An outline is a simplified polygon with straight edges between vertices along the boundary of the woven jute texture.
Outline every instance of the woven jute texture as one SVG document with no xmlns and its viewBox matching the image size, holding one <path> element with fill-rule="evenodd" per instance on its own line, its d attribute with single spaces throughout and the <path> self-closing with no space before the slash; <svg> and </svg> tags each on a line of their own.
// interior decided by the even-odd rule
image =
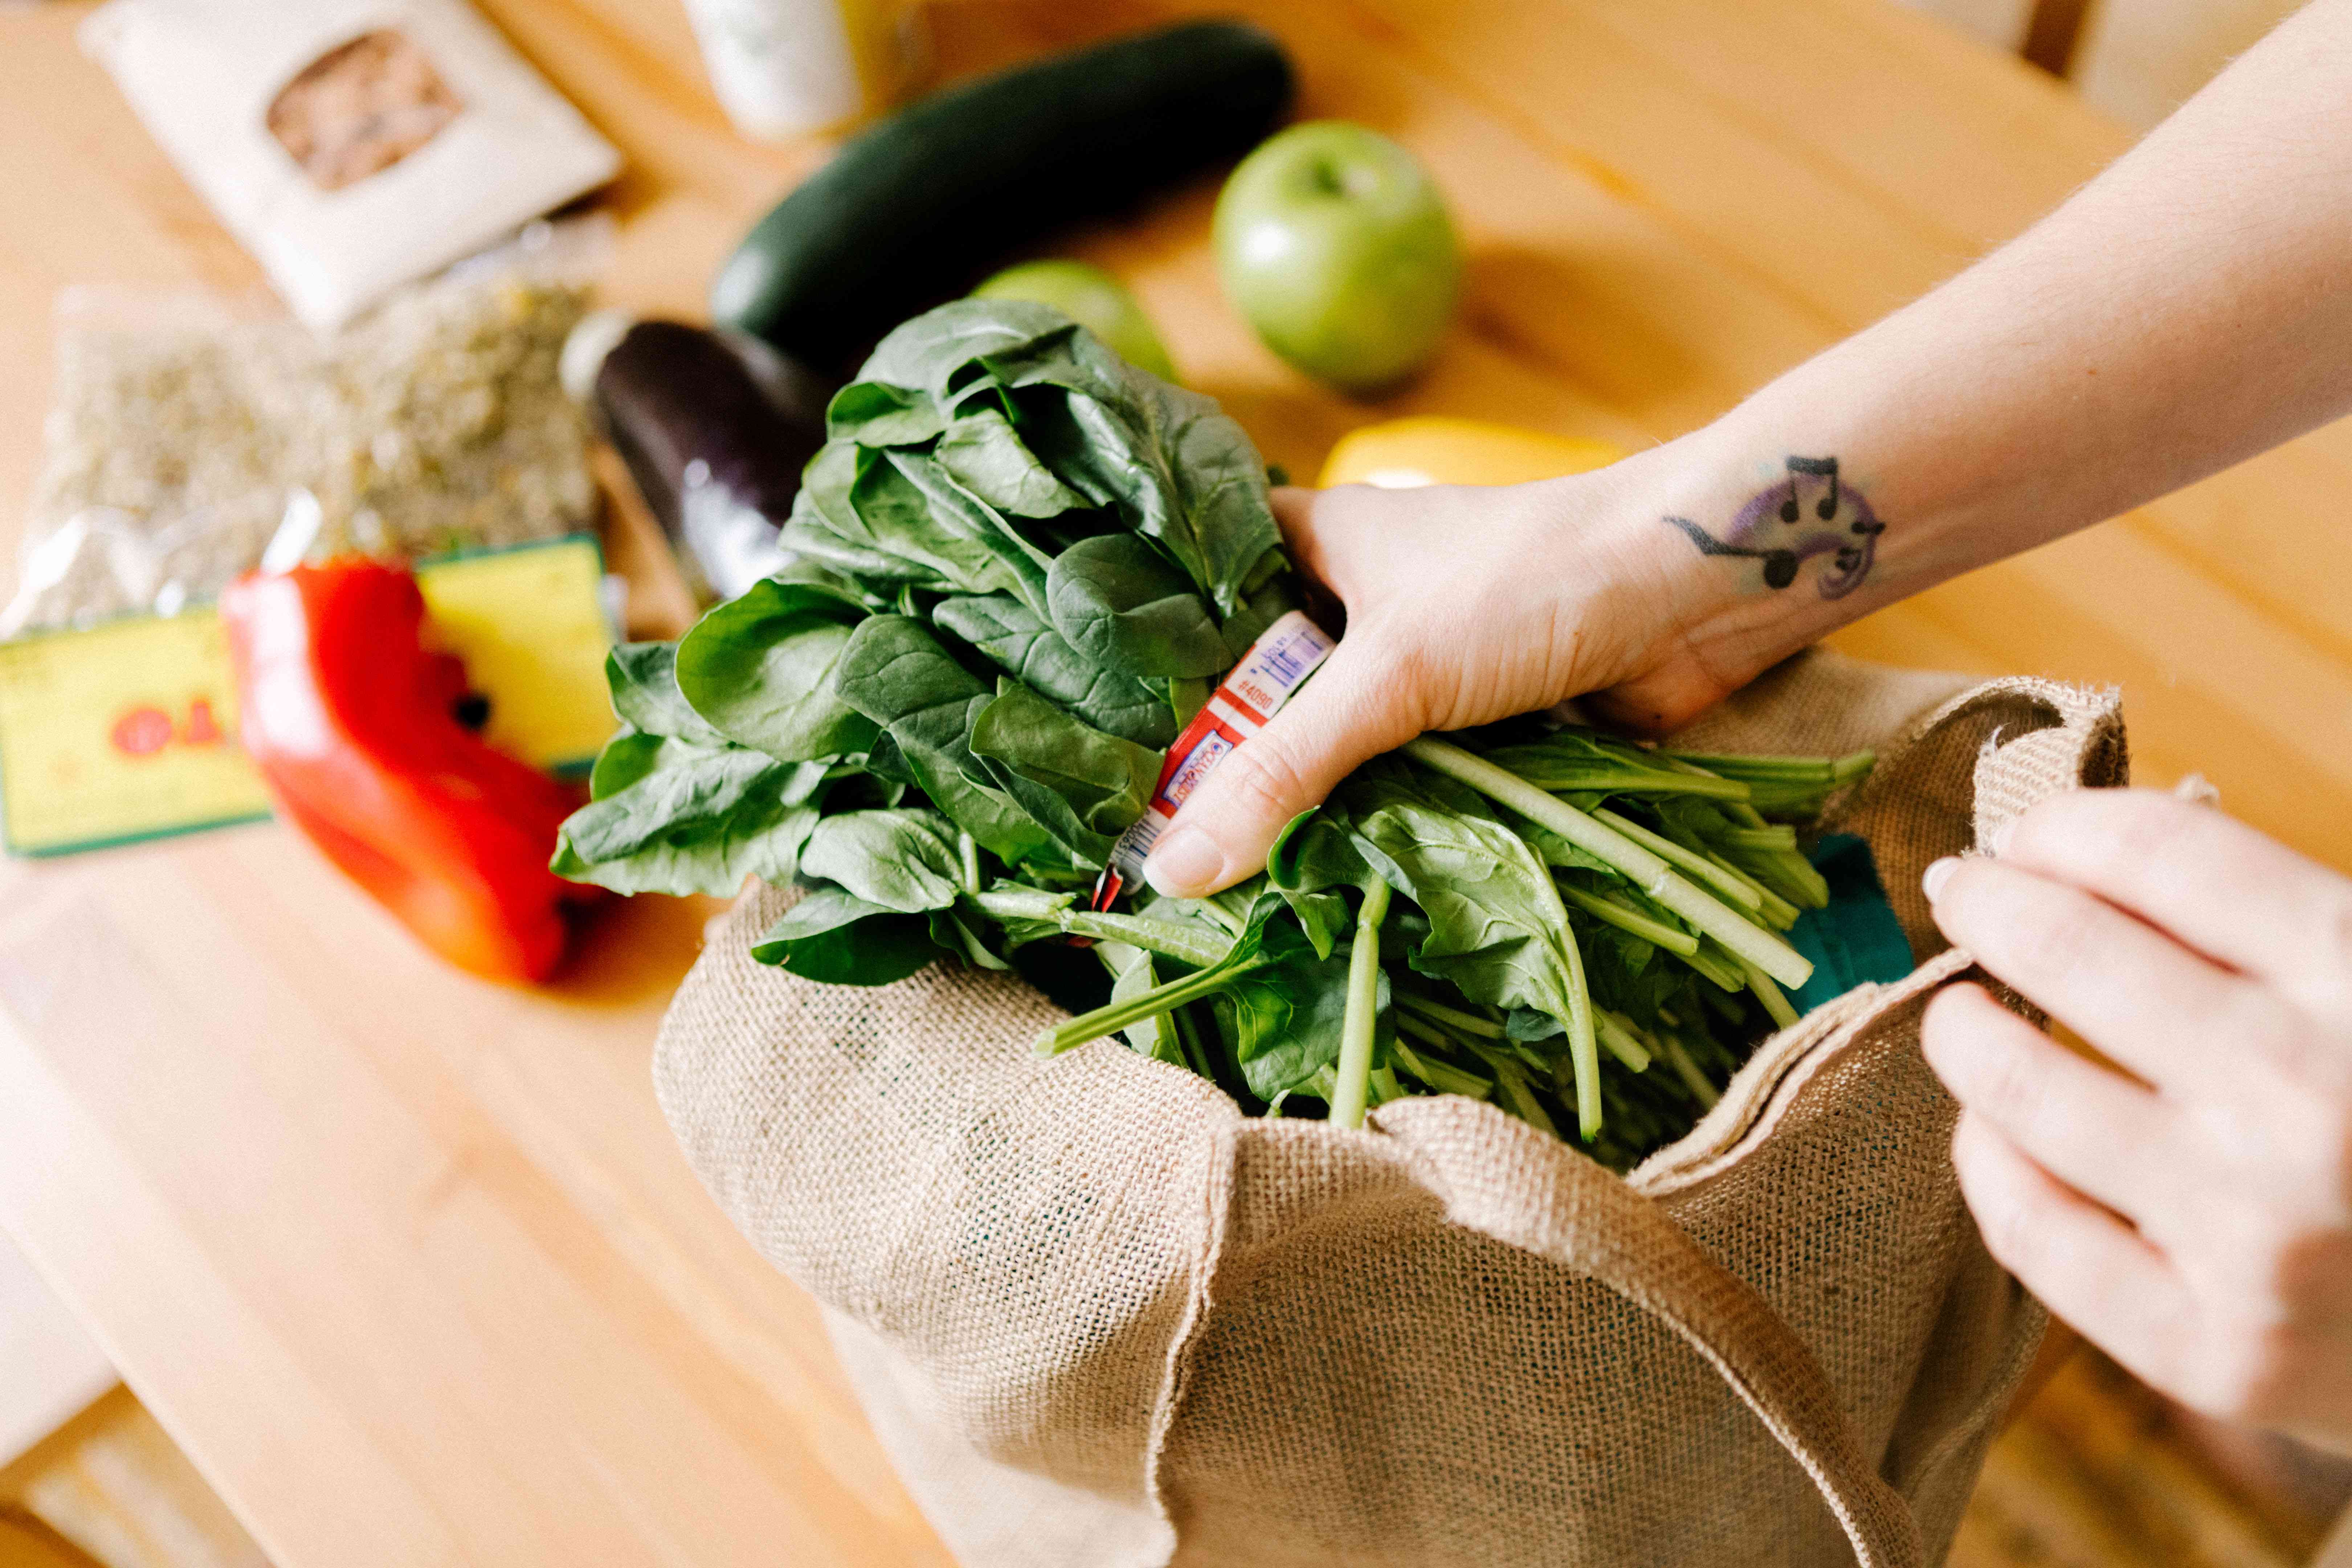
<svg viewBox="0 0 2352 1568">
<path fill-rule="evenodd" d="M 821 987 L 757 965 L 745 950 L 791 895 L 755 892 L 719 925 L 663 1026 L 656 1068 L 660 1100 L 697 1172 L 760 1251 L 824 1303 L 843 1360 L 885 1445 L 942 1538 L 969 1568 L 1141 1568 L 1151 1565 L 1865 1564 L 1906 1568 L 1942 1560 L 1991 1432 L 2040 1341 L 2044 1314 L 1987 1255 L 1957 1192 L 1947 1149 L 1954 1111 L 1916 1048 L 1926 996 L 1969 965 L 1940 941 L 1916 888 L 1921 870 L 2053 791 L 2125 781 L 2124 731 L 2114 696 L 2021 679 L 1979 685 L 1811 654 L 1773 672 L 1687 732 L 1696 748 L 1816 753 L 1877 746 L 1881 765 L 1823 824 L 1867 837 L 1922 966 L 1909 981 L 1849 993 L 1763 1045 L 1700 1126 L 1622 1179 L 1486 1105 L 1452 1097 L 1393 1102 L 1356 1132 L 1306 1121 L 1246 1119 L 1211 1084 L 1107 1042 L 1043 1063 L 1026 1047 L 1057 1012 L 1017 981 L 941 967 L 878 991 Z"/>
</svg>

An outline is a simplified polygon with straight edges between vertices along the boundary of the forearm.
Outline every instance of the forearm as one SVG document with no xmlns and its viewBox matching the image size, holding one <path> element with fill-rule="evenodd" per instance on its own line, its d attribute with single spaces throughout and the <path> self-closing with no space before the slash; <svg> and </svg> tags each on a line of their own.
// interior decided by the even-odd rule
<svg viewBox="0 0 2352 1568">
<path fill-rule="evenodd" d="M 1619 489 L 1626 527 L 1693 606 L 1684 634 L 1694 655 L 1732 684 L 1846 620 L 1960 573 L 2111 516 L 2267 448 L 2352 408 L 2352 2 L 2322 0 L 2284 26 L 2126 157 L 2027 234 L 1923 299 L 1777 380 L 1713 425 L 1629 463 Z"/>
</svg>

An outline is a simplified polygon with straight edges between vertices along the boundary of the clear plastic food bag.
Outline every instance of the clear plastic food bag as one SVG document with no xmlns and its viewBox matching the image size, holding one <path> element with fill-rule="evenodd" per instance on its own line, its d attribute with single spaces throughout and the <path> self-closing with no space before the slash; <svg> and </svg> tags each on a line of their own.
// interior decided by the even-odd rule
<svg viewBox="0 0 2352 1568">
<path fill-rule="evenodd" d="M 604 223 L 563 226 L 534 225 L 514 242 L 403 289 L 339 332 L 320 335 L 257 303 L 202 295 L 138 296 L 114 290 L 68 289 L 58 300 L 56 385 L 15 595 L 0 616 L 0 637 L 39 626 L 86 625 L 121 613 L 175 610 L 257 563 L 295 497 L 318 506 L 325 542 L 405 558 L 553 537 L 591 524 L 598 498 L 587 464 L 587 426 L 557 374 L 562 342 L 587 308 L 589 274 L 608 241 Z"/>
</svg>

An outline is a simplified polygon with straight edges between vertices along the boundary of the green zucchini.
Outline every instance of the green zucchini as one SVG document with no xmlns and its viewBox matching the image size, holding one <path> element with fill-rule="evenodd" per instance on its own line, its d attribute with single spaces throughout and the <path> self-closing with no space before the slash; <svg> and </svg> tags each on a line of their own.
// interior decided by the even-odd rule
<svg viewBox="0 0 2352 1568">
<path fill-rule="evenodd" d="M 752 333 L 809 364 L 838 365 L 860 354 L 889 329 L 929 305 L 962 293 L 1013 250 L 1067 223 L 1112 212 L 1250 149 L 1280 122 L 1292 99 L 1292 68 L 1277 40 L 1259 27 L 1236 22 L 1198 22 L 1110 41 L 934 93 L 856 137 L 755 226 L 715 281 L 710 304 L 716 323 Z"/>
</svg>

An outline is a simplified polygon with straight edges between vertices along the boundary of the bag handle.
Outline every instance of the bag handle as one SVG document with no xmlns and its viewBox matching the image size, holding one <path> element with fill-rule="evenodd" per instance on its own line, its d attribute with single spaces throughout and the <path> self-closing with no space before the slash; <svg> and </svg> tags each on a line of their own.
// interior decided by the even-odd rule
<svg viewBox="0 0 2352 1568">
<path fill-rule="evenodd" d="M 1810 1477 L 1843 1531 L 1862 1568 L 1919 1568 L 1926 1559 L 1917 1523 L 1906 1501 L 1875 1471 L 1815 1356 L 1757 1290 L 1711 1258 L 1662 1209 L 1600 1164 L 1562 1151 L 1556 1140 L 1481 1105 L 1433 1098 L 1383 1107 L 1380 1129 L 1408 1147 L 1432 1191 L 1446 1201 L 1448 1219 L 1602 1283 L 1678 1334 L 1706 1360 Z"/>
</svg>

